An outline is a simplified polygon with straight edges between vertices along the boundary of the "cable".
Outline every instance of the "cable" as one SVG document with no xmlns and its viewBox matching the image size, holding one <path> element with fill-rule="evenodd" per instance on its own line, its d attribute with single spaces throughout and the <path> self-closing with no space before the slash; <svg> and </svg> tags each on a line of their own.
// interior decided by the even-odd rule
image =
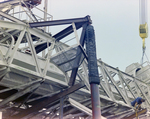
<svg viewBox="0 0 150 119">
<path fill-rule="evenodd" d="M 144 50 L 143 51 L 141 60 L 141 64 L 143 64 L 144 56 L 146 47 L 142 49 Z"/>
<path fill-rule="evenodd" d="M 149 60 L 148 55 L 147 57 L 145 50 L 146 50 L 146 46 L 143 50 L 141 61 L 141 64 L 143 64 L 144 58 L 144 54 L 146 58 L 149 63 Z"/>
<path fill-rule="evenodd" d="M 149 63 L 149 60 L 145 52 L 145 55 Z"/>
</svg>

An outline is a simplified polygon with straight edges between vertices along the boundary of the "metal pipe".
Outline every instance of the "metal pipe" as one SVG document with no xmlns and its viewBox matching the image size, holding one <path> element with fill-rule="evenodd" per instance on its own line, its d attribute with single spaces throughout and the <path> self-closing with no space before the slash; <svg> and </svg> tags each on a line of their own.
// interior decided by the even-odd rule
<svg viewBox="0 0 150 119">
<path fill-rule="evenodd" d="M 47 21 L 39 22 L 29 23 L 29 24 L 31 28 L 36 27 L 40 27 L 51 26 L 60 25 L 71 24 L 73 21 L 75 24 L 76 25 L 76 23 L 82 23 L 82 25 L 85 23 L 92 23 L 92 22 L 89 15 L 85 16 L 87 17 L 80 18 L 66 19 L 59 20 Z M 76 29 L 78 29 L 77 26 L 76 27 Z M 71 28 L 72 30 L 72 25 Z"/>
<path fill-rule="evenodd" d="M 97 84 L 92 84 L 94 83 L 90 84 L 91 86 L 91 93 L 92 107 L 92 111 L 93 119 L 101 119 L 100 105 L 100 101 L 99 92 L 99 88 Z"/>
<path fill-rule="evenodd" d="M 92 111 L 93 119 L 101 119 L 100 103 L 99 91 L 99 87 L 97 86 L 101 83 L 100 82 L 98 71 L 97 60 L 96 53 L 96 49 L 95 36 L 94 29 L 92 25 L 88 25 L 86 31 L 85 37 L 86 41 L 86 51 L 88 58 L 88 63 L 89 75 L 88 73 L 89 77 L 89 81 L 91 88 L 91 93 L 92 107 Z"/>
</svg>

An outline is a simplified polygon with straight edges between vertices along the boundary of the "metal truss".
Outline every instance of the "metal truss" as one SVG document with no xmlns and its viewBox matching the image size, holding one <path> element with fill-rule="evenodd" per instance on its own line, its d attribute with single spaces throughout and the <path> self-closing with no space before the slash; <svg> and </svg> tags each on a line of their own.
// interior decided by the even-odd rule
<svg viewBox="0 0 150 119">
<path fill-rule="evenodd" d="M 27 0 L 22 1 L 18 0 L 11 1 L 7 1 L 0 5 L 0 14 L 1 18 L 0 23 L 0 91 L 0 108 L 3 113 L 3 118 L 6 119 L 23 119 L 27 118 L 36 119 L 40 118 L 61 119 L 79 118 L 90 119 L 92 118 L 91 91 L 89 82 L 88 69 L 88 57 L 85 51 L 84 45 L 85 37 L 85 31 L 89 23 L 92 23 L 90 16 L 88 16 L 81 18 L 58 20 L 49 21 L 39 20 L 37 16 L 32 11 Z M 146 103 L 142 104 L 142 108 L 146 108 L 150 111 L 150 85 L 136 77 L 111 66 L 98 59 L 97 62 L 98 65 L 100 82 L 99 89 L 101 105 L 101 114 L 109 119 L 117 118 L 121 119 L 134 112 L 130 103 L 132 101 L 137 97 L 142 97 L 146 99 Z M 43 29 L 47 26 L 59 25 L 63 25 L 65 24 L 69 24 L 71 25 L 54 35 Z M 30 23 L 26 21 L 19 19 L 19 16 L 15 17 L 15 13 L 9 14 L 18 5 L 30 19 Z M 65 43 L 61 42 L 62 39 L 71 34 L 73 32 L 76 39 L 76 44 L 72 46 Z M 82 28 L 81 36 L 78 37 L 77 30 Z M 47 50 L 43 56 L 39 54 L 45 50 Z M 149 116 L 148 112 L 147 115 L 142 116 Z"/>
</svg>

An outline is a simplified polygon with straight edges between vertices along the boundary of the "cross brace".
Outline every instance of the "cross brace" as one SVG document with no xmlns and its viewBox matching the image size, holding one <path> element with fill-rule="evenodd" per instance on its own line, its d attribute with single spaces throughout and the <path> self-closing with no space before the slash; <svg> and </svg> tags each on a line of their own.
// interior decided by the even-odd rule
<svg viewBox="0 0 150 119">
<path fill-rule="evenodd" d="M 28 115 L 41 109 L 53 102 L 54 102 L 65 96 L 70 94 L 79 89 L 84 87 L 85 86 L 84 82 L 81 82 L 77 84 L 59 93 L 54 95 L 54 96 L 47 98 L 37 104 L 33 105 L 32 106 L 32 107 L 27 110 L 24 110 L 20 112 L 20 113 L 15 115 L 9 118 L 12 119 L 19 119 L 23 117 L 28 116 Z"/>
</svg>

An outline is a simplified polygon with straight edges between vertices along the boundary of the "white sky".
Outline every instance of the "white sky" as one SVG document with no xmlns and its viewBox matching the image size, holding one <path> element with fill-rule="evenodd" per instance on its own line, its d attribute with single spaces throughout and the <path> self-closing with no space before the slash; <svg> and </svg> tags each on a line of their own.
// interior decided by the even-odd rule
<svg viewBox="0 0 150 119">
<path fill-rule="evenodd" d="M 49 0 L 48 3 L 48 12 L 53 15 L 54 19 L 65 19 L 72 18 L 85 17 L 86 15 L 90 15 L 93 22 L 93 24 L 95 31 L 96 38 L 97 54 L 97 58 L 101 58 L 104 62 L 112 66 L 117 67 L 122 70 L 124 71 L 127 66 L 133 63 L 139 62 L 140 63 L 142 55 L 142 40 L 139 36 L 139 0 Z M 150 41 L 149 36 L 146 40 L 146 53 L 150 60 Z M 148 15 L 150 12 L 150 2 L 148 2 Z M 148 25 L 150 22 L 150 17 L 148 20 Z M 146 57 L 143 58 L 146 60 Z"/>
</svg>

